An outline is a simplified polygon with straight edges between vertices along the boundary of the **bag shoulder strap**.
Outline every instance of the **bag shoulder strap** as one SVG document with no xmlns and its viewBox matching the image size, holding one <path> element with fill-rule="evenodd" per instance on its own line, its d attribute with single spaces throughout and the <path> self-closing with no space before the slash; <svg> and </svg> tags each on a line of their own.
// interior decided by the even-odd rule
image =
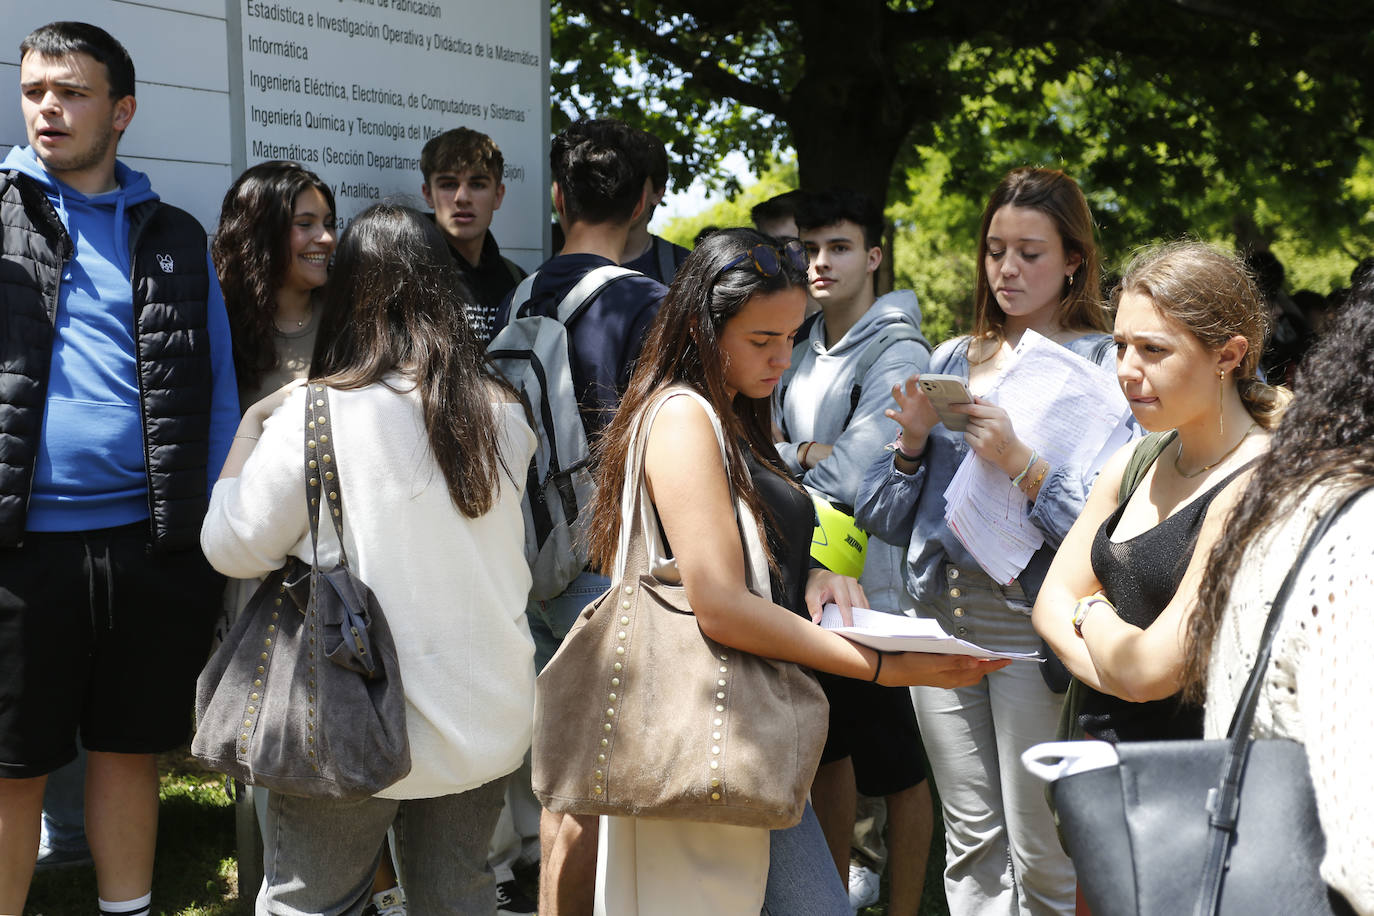
<svg viewBox="0 0 1374 916">
<path fill-rule="evenodd" d="M 857 361 L 850 392 L 850 401 L 848 411 L 841 426 L 841 431 L 846 429 L 851 421 L 859 403 L 866 375 L 872 366 L 891 345 L 901 341 L 912 341 L 919 342 L 929 351 L 930 347 L 920 330 L 905 323 L 900 323 L 889 326 L 879 333 L 865 348 Z"/>
<path fill-rule="evenodd" d="M 1144 477 L 1149 468 L 1168 445 L 1173 442 L 1177 435 L 1176 429 L 1163 432 L 1149 434 L 1139 441 L 1127 462 L 1118 490 L 1118 506 L 1127 502 Z"/>
<path fill-rule="evenodd" d="M 1366 488 L 1355 488 L 1341 495 L 1316 523 L 1285 577 L 1271 606 L 1263 631 L 1255 662 L 1239 701 L 1228 732 L 1229 748 L 1222 766 L 1220 785 L 1209 791 L 1207 806 L 1210 817 L 1210 845 L 1204 867 L 1199 897 L 1195 911 L 1196 916 L 1213 916 L 1217 911 L 1228 854 L 1238 818 L 1239 798 L 1245 764 L 1251 744 L 1250 733 L 1273 643 L 1285 606 L 1307 557 L 1339 517 L 1343 515 Z"/>
<path fill-rule="evenodd" d="M 632 447 L 627 455 L 626 475 L 622 490 L 621 530 L 618 545 L 614 581 L 623 580 L 627 569 L 639 572 L 638 562 L 648 571 L 648 538 L 658 538 L 657 528 L 648 524 L 653 510 L 643 466 L 650 428 L 659 410 L 674 396 L 685 395 L 697 401 L 708 415 L 715 433 L 723 464 L 727 469 L 727 480 L 745 555 L 748 584 L 751 590 L 765 597 L 771 595 L 766 552 L 758 532 L 758 526 L 742 497 L 737 494 L 728 480 L 729 462 L 723 428 L 718 415 L 707 399 L 694 390 L 682 385 L 674 385 L 660 392 L 638 413 L 632 433 Z"/>
<path fill-rule="evenodd" d="M 347 567 L 349 563 L 343 539 L 343 505 L 340 470 L 337 458 L 336 441 L 330 416 L 328 387 L 321 382 L 311 380 L 305 389 L 304 443 L 305 485 L 312 546 L 313 566 L 318 570 L 318 546 L 319 514 L 326 511 L 332 522 L 339 544 L 341 566 Z"/>
</svg>

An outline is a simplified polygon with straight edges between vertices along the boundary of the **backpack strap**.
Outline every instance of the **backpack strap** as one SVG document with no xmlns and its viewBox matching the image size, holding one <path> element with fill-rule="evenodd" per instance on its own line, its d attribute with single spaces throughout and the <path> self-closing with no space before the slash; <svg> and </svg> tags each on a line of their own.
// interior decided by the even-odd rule
<svg viewBox="0 0 1374 916">
<path fill-rule="evenodd" d="M 508 322 L 523 316 L 532 296 L 534 284 L 540 272 L 536 270 L 518 282 L 510 297 L 512 305 L 508 317 Z"/>
<path fill-rule="evenodd" d="M 1149 468 L 1163 451 L 1173 442 L 1177 435 L 1177 429 L 1163 432 L 1149 434 L 1138 442 L 1126 466 L 1118 491 L 1118 506 L 1127 502 L 1144 477 Z"/>
<path fill-rule="evenodd" d="M 800 362 L 804 347 L 808 347 L 811 330 L 822 313 L 818 311 L 806 317 L 798 329 L 790 365 L 783 373 L 777 389 L 777 397 L 775 414 L 778 418 L 779 427 L 783 433 L 785 441 L 791 441 L 791 436 L 787 429 L 783 408 L 787 390 Z"/>
<path fill-rule="evenodd" d="M 636 271 L 613 265 L 606 265 L 595 269 L 584 275 L 564 297 L 557 307 L 557 320 L 566 326 L 583 312 L 609 285 L 623 277 L 640 274 Z"/>
<path fill-rule="evenodd" d="M 850 405 L 841 427 L 842 431 L 847 428 L 859 404 L 863 385 L 867 372 L 888 347 L 899 341 L 915 341 L 921 343 L 929 353 L 930 347 L 919 329 L 903 322 L 887 327 L 865 347 L 857 362 L 850 393 Z"/>
<path fill-rule="evenodd" d="M 1108 354 L 1115 350 L 1116 346 L 1116 341 L 1111 335 L 1107 335 L 1106 339 L 1097 345 L 1093 350 L 1092 361 L 1099 365 L 1103 365 Z"/>
</svg>

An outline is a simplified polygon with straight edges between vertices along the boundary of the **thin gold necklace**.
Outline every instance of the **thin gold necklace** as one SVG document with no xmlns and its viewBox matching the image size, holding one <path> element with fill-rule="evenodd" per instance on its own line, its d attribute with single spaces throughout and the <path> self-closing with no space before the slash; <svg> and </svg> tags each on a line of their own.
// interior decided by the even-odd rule
<svg viewBox="0 0 1374 916">
<path fill-rule="evenodd" d="M 1179 464 L 1182 452 L 1182 440 L 1179 438 L 1179 445 L 1174 462 L 1175 469 L 1180 476 L 1185 479 L 1192 479 L 1209 470 L 1219 465 L 1236 452 L 1252 431 L 1258 425 L 1252 421 L 1238 441 L 1220 457 L 1210 464 L 1204 466 L 1190 473 L 1184 472 Z"/>
</svg>

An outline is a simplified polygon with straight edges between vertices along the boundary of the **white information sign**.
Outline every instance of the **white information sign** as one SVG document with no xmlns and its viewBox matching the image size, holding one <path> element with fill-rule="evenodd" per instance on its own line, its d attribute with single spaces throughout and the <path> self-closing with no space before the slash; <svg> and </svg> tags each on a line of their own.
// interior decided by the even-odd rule
<svg viewBox="0 0 1374 916">
<path fill-rule="evenodd" d="M 88 21 L 107 29 L 129 49 L 137 70 L 138 112 L 119 149 L 121 160 L 150 175 L 155 190 L 168 201 L 189 210 L 212 232 L 225 190 L 241 170 L 264 159 L 292 158 L 318 173 L 334 190 L 341 225 L 377 200 L 392 200 L 423 208 L 419 159 L 425 140 L 451 127 L 464 126 L 490 134 L 504 154 L 507 193 L 491 227 L 506 255 L 530 268 L 543 260 L 549 223 L 547 144 L 549 135 L 548 0 L 96 0 L 0 0 L 6 39 L 0 46 L 0 156 L 26 139 L 19 103 L 19 42 L 32 28 L 61 18 Z"/>
<path fill-rule="evenodd" d="M 341 224 L 376 201 L 407 196 L 420 203 L 420 153 L 425 141 L 449 128 L 465 126 L 490 135 L 505 156 L 506 197 L 492 227 L 504 251 L 542 254 L 548 207 L 544 139 L 547 135 L 547 4 L 539 0 L 238 0 L 242 67 L 245 163 L 275 158 L 294 159 L 319 172 L 333 186 Z"/>
</svg>

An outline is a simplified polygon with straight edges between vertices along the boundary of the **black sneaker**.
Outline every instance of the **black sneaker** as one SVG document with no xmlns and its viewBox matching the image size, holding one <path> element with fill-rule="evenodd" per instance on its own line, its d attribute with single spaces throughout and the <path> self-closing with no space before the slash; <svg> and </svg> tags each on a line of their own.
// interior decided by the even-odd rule
<svg viewBox="0 0 1374 916">
<path fill-rule="evenodd" d="M 498 884 L 496 889 L 497 909 L 498 916 L 529 916 L 536 913 L 538 906 L 521 890 L 516 881 L 512 879 Z"/>
</svg>

